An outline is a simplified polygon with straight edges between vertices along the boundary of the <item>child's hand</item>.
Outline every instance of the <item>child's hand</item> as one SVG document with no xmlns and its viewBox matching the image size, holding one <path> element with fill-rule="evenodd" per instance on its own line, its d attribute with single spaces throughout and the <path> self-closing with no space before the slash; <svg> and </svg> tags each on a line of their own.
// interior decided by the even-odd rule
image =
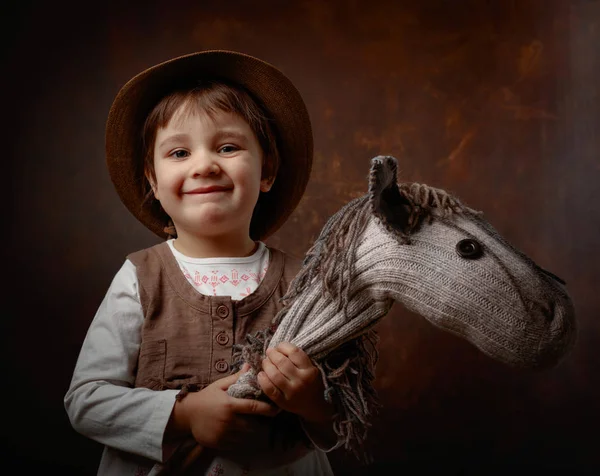
<svg viewBox="0 0 600 476">
<path fill-rule="evenodd" d="M 248 441 L 249 438 L 255 437 L 260 427 L 265 426 L 263 418 L 256 417 L 274 417 L 280 410 L 269 403 L 255 400 L 234 398 L 228 395 L 227 390 L 248 367 L 245 366 L 240 372 L 226 377 L 214 382 L 199 392 L 191 393 L 175 405 L 173 418 L 177 421 L 176 426 L 191 433 L 197 442 L 203 446 L 225 450 L 233 448 Z"/>
<path fill-rule="evenodd" d="M 333 407 L 324 400 L 324 389 L 319 370 L 314 366 L 306 353 L 296 346 L 290 343 L 281 343 L 276 347 L 267 349 L 267 356 L 262 363 L 263 370 L 258 375 L 258 382 L 265 394 L 282 409 L 298 415 L 308 422 L 322 422 L 329 421 L 333 413 Z"/>
</svg>

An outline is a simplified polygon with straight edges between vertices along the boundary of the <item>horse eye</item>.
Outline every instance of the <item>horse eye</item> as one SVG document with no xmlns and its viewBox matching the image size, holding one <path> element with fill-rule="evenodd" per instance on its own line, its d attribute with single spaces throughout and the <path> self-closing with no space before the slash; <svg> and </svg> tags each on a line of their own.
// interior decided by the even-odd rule
<svg viewBox="0 0 600 476">
<path fill-rule="evenodd" d="M 465 239 L 458 242 L 456 246 L 456 250 L 459 255 L 460 256 L 466 259 L 477 259 L 482 256 L 483 252 L 482 247 L 480 243 L 472 239 Z"/>
</svg>

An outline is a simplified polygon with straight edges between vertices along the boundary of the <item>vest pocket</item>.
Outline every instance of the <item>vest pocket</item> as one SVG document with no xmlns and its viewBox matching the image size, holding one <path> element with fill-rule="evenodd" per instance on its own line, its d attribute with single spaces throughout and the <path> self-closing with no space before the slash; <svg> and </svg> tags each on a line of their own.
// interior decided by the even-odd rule
<svg viewBox="0 0 600 476">
<path fill-rule="evenodd" d="M 163 390 L 165 387 L 166 339 L 162 339 L 155 341 L 145 341 L 141 344 L 138 362 L 138 372 L 135 383 L 135 387 L 145 387 L 154 390 Z"/>
<path fill-rule="evenodd" d="M 210 383 L 202 372 L 200 368 L 196 369 L 189 366 L 187 361 L 191 358 L 186 355 L 178 355 L 176 347 L 171 346 L 170 354 L 167 356 L 167 338 L 158 340 L 142 342 L 140 349 L 135 387 L 144 387 L 152 390 L 181 389 L 185 387 L 190 391 L 199 391 Z"/>
</svg>

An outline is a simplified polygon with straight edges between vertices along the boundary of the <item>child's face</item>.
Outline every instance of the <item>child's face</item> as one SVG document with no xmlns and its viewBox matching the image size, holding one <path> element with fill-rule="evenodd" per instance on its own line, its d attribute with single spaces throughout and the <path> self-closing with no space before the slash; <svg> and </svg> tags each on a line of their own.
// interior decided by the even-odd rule
<svg viewBox="0 0 600 476">
<path fill-rule="evenodd" d="M 179 109 L 165 128 L 157 130 L 154 148 L 154 162 L 156 181 L 153 185 L 154 194 L 173 221 L 179 236 L 185 235 L 206 238 L 215 238 L 227 236 L 248 236 L 252 213 L 258 199 L 259 191 L 268 191 L 271 186 L 271 179 L 261 179 L 263 156 L 261 148 L 251 128 L 238 114 L 217 111 L 212 118 L 203 112 L 187 114 Z"/>
</svg>

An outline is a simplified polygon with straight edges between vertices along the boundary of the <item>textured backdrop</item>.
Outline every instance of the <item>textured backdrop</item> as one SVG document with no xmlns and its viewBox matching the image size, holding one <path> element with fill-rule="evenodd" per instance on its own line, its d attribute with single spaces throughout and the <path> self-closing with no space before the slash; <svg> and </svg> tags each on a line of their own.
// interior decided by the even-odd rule
<svg viewBox="0 0 600 476">
<path fill-rule="evenodd" d="M 577 348 L 556 368 L 534 373 L 512 370 L 488 359 L 466 343 L 432 327 L 425 320 L 396 306 L 380 324 L 381 351 L 376 383 L 384 406 L 374 425 L 369 443 L 376 459 L 372 467 L 362 467 L 339 451 L 330 456 L 338 475 L 450 473 L 486 476 L 526 467 L 532 473 L 599 474 L 600 376 L 600 282 L 599 275 L 600 205 L 596 197 L 600 180 L 600 1 L 521 0 L 407 1 L 248 1 L 198 2 L 159 2 L 150 6 L 131 6 L 130 2 L 22 2 L 3 13 L 2 46 L 3 57 L 4 177 L 9 224 L 3 231 L 6 305 L 2 320 L 5 414 L 2 431 L 5 464 L 17 463 L 23 472 L 56 469 L 63 474 L 94 475 L 102 448 L 71 430 L 62 403 L 85 332 L 113 276 L 128 252 L 157 243 L 157 239 L 130 216 L 117 198 L 104 167 L 104 121 L 117 90 L 138 71 L 170 57 L 204 49 L 234 49 L 263 58 L 284 70 L 304 95 L 315 129 L 315 163 L 307 193 L 293 217 L 268 243 L 302 257 L 329 216 L 349 200 L 365 193 L 370 158 L 383 153 L 398 157 L 402 180 L 423 182 L 453 192 L 474 208 L 483 210 L 491 223 L 516 246 L 567 282 L 580 321 Z"/>
</svg>

